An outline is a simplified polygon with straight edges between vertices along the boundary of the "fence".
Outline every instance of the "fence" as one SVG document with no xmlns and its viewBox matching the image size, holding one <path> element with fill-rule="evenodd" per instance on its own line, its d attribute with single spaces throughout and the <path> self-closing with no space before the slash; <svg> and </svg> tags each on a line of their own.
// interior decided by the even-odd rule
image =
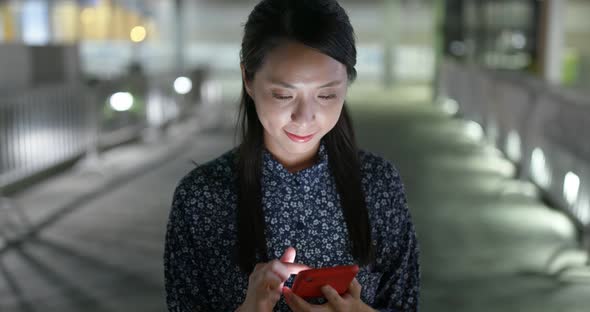
<svg viewBox="0 0 590 312">
<path fill-rule="evenodd" d="M 12 90 L 0 91 L 0 192 L 13 185 L 46 170 L 76 159 L 90 151 L 96 151 L 131 140 L 139 138 L 147 127 L 160 128 L 177 119 L 192 113 L 191 108 L 196 101 L 192 93 L 181 95 L 175 93 L 173 89 L 174 75 L 164 75 L 156 77 L 128 77 L 111 81 L 96 82 L 92 87 L 79 84 L 66 85 L 62 84 L 31 88 L 26 90 Z M 133 107 L 124 111 L 117 111 L 111 107 L 110 97 L 117 92 L 127 92 L 132 97 Z"/>
<path fill-rule="evenodd" d="M 456 103 L 460 115 L 480 124 L 485 131 L 487 140 L 503 152 L 516 164 L 518 178 L 531 180 L 542 190 L 547 199 L 566 213 L 576 225 L 583 241 L 590 247 L 590 145 L 587 137 L 590 133 L 590 97 L 550 85 L 536 78 L 519 73 L 488 70 L 472 65 L 462 64 L 446 59 L 442 65 L 437 88 L 441 104 Z"/>
<path fill-rule="evenodd" d="M 89 145 L 96 140 L 96 126 L 93 120 L 93 102 L 80 86 L 75 85 L 39 87 L 23 92 L 0 95 L 0 188 L 11 184 L 35 173 L 75 158 L 85 152 Z"/>
</svg>

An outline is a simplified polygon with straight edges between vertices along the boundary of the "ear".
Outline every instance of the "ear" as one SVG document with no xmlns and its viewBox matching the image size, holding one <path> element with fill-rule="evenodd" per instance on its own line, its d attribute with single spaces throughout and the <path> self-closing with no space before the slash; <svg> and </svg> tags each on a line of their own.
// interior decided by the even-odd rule
<svg viewBox="0 0 590 312">
<path fill-rule="evenodd" d="M 246 91 L 250 97 L 253 97 L 251 88 L 249 84 L 249 82 L 246 78 L 245 68 L 243 64 L 244 63 L 240 63 L 240 66 L 242 78 Z"/>
</svg>

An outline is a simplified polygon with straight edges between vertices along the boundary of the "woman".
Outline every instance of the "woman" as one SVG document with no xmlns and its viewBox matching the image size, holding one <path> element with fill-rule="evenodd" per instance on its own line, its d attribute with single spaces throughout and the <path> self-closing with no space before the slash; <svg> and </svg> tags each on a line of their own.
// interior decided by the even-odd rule
<svg viewBox="0 0 590 312">
<path fill-rule="evenodd" d="M 191 171 L 178 183 L 174 196 L 167 231 L 165 251 L 165 271 L 168 311 L 392 311 L 417 311 L 419 278 L 417 242 L 400 177 L 391 163 L 380 157 L 357 148 L 350 119 L 344 101 L 348 87 L 355 77 L 356 52 L 353 29 L 345 12 L 335 0 L 263 0 L 253 9 L 246 23 L 241 52 L 241 67 L 243 84 L 240 111 L 242 142 L 238 147 Z M 341 296 L 328 286 L 323 288 L 325 298 L 306 301 L 289 291 L 294 275 L 303 269 L 358 264 L 361 269 L 345 295 Z"/>
</svg>

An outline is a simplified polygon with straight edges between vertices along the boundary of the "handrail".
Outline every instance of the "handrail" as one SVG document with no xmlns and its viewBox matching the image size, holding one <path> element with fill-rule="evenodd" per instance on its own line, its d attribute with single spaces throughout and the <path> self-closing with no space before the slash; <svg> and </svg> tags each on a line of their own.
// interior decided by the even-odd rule
<svg viewBox="0 0 590 312">
<path fill-rule="evenodd" d="M 480 123 L 488 141 L 504 153 L 517 167 L 517 177 L 521 179 L 529 179 L 539 187 L 547 200 L 562 210 L 576 225 L 582 245 L 586 246 L 590 256 L 590 145 L 587 137 L 590 132 L 590 97 L 575 91 L 551 85 L 534 77 L 521 73 L 496 71 L 447 59 L 442 62 L 437 88 L 438 103 L 457 103 L 457 114 L 467 119 Z"/>
</svg>

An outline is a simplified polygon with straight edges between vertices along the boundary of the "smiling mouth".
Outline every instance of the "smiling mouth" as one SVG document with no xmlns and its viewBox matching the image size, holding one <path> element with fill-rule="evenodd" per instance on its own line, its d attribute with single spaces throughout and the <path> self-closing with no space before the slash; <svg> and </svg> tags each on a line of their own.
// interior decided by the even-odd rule
<svg viewBox="0 0 590 312">
<path fill-rule="evenodd" d="M 304 143 L 305 142 L 309 141 L 315 134 L 315 133 L 310 135 L 302 136 L 296 135 L 287 131 L 285 131 L 285 132 L 290 139 L 296 142 Z"/>
</svg>

